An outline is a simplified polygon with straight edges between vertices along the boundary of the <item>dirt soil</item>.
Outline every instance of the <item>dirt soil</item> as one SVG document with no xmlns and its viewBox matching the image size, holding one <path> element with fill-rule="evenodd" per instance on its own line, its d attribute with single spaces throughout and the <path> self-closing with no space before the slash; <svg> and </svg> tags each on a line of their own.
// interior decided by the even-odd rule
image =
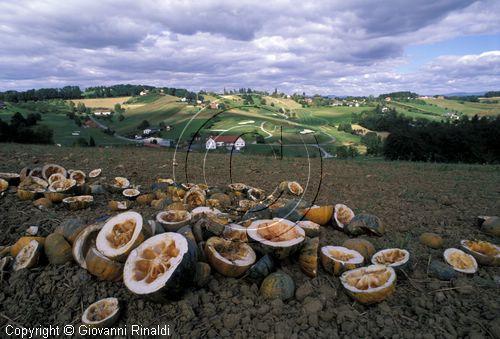
<svg viewBox="0 0 500 339">
<path fill-rule="evenodd" d="M 117 326 L 169 324 L 174 337 L 275 338 L 467 338 L 500 337 L 500 267 L 480 267 L 478 273 L 468 276 L 460 274 L 453 282 L 439 280 L 428 276 L 429 261 L 442 261 L 442 249 L 429 249 L 417 240 L 422 232 L 435 232 L 444 238 L 444 248 L 458 247 L 461 239 L 477 238 L 499 244 L 499 239 L 483 234 L 474 222 L 477 215 L 500 215 L 500 166 L 430 164 L 360 160 L 353 161 L 325 160 L 321 172 L 320 159 L 276 159 L 268 157 L 233 156 L 230 170 L 229 155 L 190 154 L 185 167 L 186 153 L 180 152 L 176 155 L 175 179 L 183 182 L 187 180 L 193 182 L 206 182 L 210 185 L 227 185 L 231 180 L 262 188 L 269 193 L 283 180 L 296 180 L 306 188 L 306 197 L 311 202 L 318 192 L 316 204 L 345 203 L 357 213 L 367 212 L 377 215 L 386 225 L 387 233 L 381 237 L 365 237 L 379 249 L 394 247 L 410 250 L 414 270 L 409 279 L 398 280 L 395 295 L 374 306 L 365 306 L 353 301 L 344 293 L 339 280 L 320 269 L 317 278 L 309 278 L 301 272 L 296 259 L 290 258 L 281 262 L 278 270 L 288 273 L 294 280 L 297 287 L 295 297 L 287 301 L 263 299 L 259 293 L 259 286 L 213 273 L 206 288 L 189 289 L 179 301 L 156 304 L 142 299 L 129 292 L 122 282 L 101 282 L 73 262 L 60 266 L 49 265 L 4 274 L 0 287 L 0 328 L 4 337 L 4 327 L 9 324 L 23 326 L 80 324 L 83 310 L 98 299 L 111 296 L 119 298 L 125 307 Z M 46 163 L 57 163 L 68 169 L 80 169 L 88 172 L 95 168 L 103 168 L 102 180 L 110 180 L 116 176 L 124 176 L 147 192 L 156 179 L 173 177 L 173 152 L 144 148 L 85 149 L 1 144 L 0 149 L 0 172 L 18 172 L 25 166 L 40 166 Z M 94 207 L 72 213 L 60 205 L 45 211 L 35 208 L 31 201 L 21 201 L 11 192 L 0 198 L 0 245 L 12 244 L 32 225 L 39 225 L 42 235 L 50 234 L 65 218 L 81 217 L 90 223 L 103 216 L 116 214 L 107 208 L 107 202 L 117 194 L 96 195 Z M 348 236 L 330 226 L 321 228 L 320 245 L 341 245 Z M 158 211 L 151 208 L 134 206 L 147 219 L 152 219 Z"/>
</svg>

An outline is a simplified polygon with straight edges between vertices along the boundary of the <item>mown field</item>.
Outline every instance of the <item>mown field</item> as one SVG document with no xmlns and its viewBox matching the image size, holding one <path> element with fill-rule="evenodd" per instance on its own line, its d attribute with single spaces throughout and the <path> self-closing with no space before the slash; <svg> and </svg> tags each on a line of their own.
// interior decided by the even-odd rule
<svg viewBox="0 0 500 339">
<path fill-rule="evenodd" d="M 493 104 L 481 102 L 477 103 L 465 101 L 452 100 L 444 99 L 426 99 L 425 101 L 429 104 L 434 105 L 443 109 L 446 111 L 454 111 L 462 113 L 469 116 L 479 115 L 480 116 L 495 116 L 500 114 L 500 103 Z"/>
</svg>

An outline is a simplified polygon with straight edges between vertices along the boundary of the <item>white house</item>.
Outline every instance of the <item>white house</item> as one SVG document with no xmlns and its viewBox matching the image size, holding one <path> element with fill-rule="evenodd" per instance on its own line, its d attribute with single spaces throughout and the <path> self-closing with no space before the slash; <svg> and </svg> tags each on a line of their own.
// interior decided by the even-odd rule
<svg viewBox="0 0 500 339">
<path fill-rule="evenodd" d="M 220 136 L 212 137 L 212 136 L 207 139 L 206 144 L 206 150 L 215 149 L 218 147 L 225 147 L 229 149 L 233 148 L 238 151 L 245 147 L 245 141 L 239 136 L 222 135 Z"/>
<path fill-rule="evenodd" d="M 145 96 L 149 94 L 149 90 L 144 90 L 140 92 L 140 96 Z"/>
<path fill-rule="evenodd" d="M 97 110 L 99 111 L 94 111 L 94 115 L 99 116 L 108 116 L 112 114 L 112 111 L 110 110 Z"/>
</svg>

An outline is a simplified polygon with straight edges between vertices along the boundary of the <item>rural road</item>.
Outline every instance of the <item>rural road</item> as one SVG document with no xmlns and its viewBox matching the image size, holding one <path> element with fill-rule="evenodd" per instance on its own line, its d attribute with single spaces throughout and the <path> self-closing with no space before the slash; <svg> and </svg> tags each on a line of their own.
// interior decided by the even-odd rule
<svg viewBox="0 0 500 339">
<path fill-rule="evenodd" d="M 119 139 L 126 141 L 137 143 L 141 143 L 143 142 L 142 140 L 138 140 L 127 138 L 116 133 L 116 132 L 112 135 L 116 138 Z M 89 118 L 98 125 L 101 129 L 108 129 L 108 126 L 105 125 L 94 118 L 93 116 L 89 115 Z"/>
<path fill-rule="evenodd" d="M 260 128 L 264 133 L 268 134 L 268 136 L 264 138 L 267 139 L 273 137 L 273 135 L 271 133 L 264 129 L 264 126 L 265 122 L 262 122 L 260 126 Z"/>
</svg>

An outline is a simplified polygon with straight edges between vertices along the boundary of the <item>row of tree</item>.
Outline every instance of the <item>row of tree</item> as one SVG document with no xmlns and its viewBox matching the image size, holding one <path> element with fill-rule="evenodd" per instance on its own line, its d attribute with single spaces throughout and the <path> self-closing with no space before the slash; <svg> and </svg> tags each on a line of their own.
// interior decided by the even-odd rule
<svg viewBox="0 0 500 339">
<path fill-rule="evenodd" d="M 53 130 L 42 124 L 38 124 L 41 119 L 41 115 L 37 113 L 31 113 L 25 118 L 18 112 L 11 117 L 10 124 L 0 119 L 0 142 L 32 143 L 45 144 L 53 144 Z"/>
<path fill-rule="evenodd" d="M 55 99 L 74 99 L 81 98 L 82 92 L 78 86 L 66 86 L 62 88 L 49 88 L 33 89 L 25 91 L 10 91 L 0 92 L 0 100 L 10 102 L 38 101 L 44 100 Z"/>
<path fill-rule="evenodd" d="M 382 114 L 376 111 L 365 112 L 355 117 L 360 125 L 375 131 L 386 131 L 390 133 L 383 144 L 376 134 L 368 134 L 364 136 L 362 142 L 367 145 L 369 154 L 375 154 L 382 153 L 386 159 L 395 160 L 478 163 L 500 163 L 500 148 L 498 144 L 500 133 L 500 116 L 495 117 L 481 117 L 475 116 L 471 118 L 464 116 L 459 121 L 449 122 L 434 122 L 423 119 L 412 119 L 397 113 L 394 109 Z"/>
</svg>

